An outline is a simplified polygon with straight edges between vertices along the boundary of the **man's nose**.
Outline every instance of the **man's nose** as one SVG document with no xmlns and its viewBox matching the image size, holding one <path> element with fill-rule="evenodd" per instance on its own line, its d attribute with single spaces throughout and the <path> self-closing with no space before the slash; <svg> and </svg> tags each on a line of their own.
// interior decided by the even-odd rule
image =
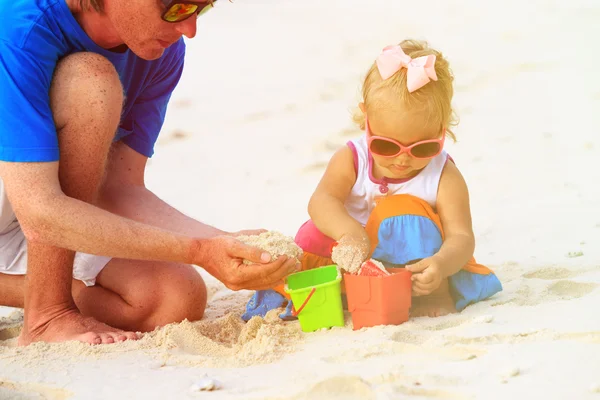
<svg viewBox="0 0 600 400">
<path fill-rule="evenodd" d="M 183 35 L 191 39 L 195 37 L 197 29 L 197 20 L 196 16 L 193 16 L 181 22 L 176 24 L 176 30 Z"/>
</svg>

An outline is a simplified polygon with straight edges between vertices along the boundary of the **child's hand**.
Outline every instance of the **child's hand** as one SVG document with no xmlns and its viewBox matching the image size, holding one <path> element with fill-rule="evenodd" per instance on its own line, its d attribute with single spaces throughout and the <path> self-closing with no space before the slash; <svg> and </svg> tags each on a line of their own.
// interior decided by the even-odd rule
<svg viewBox="0 0 600 400">
<path fill-rule="evenodd" d="M 412 291 L 414 296 L 422 296 L 430 294 L 434 291 L 439 288 L 443 278 L 437 259 L 433 257 L 428 257 L 414 264 L 406 265 L 405 268 L 413 273 L 411 278 L 412 282 Z"/>
<path fill-rule="evenodd" d="M 350 273 L 357 273 L 361 265 L 367 258 L 369 254 L 370 244 L 366 232 L 362 232 L 359 234 L 347 234 L 341 237 L 338 241 L 332 252 L 332 260 L 342 269 Z"/>
</svg>

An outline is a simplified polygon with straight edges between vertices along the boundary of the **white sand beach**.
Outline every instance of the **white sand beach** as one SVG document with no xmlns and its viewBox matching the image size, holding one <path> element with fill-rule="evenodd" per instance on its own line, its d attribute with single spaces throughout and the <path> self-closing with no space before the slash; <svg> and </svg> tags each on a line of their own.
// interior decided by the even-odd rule
<svg viewBox="0 0 600 400">
<path fill-rule="evenodd" d="M 187 41 L 188 57 L 183 78 L 174 95 L 156 152 L 149 165 L 147 183 L 158 195 L 187 214 L 227 230 L 267 228 L 292 236 L 307 217 L 306 204 L 333 151 L 361 132 L 351 123 L 350 112 L 359 100 L 360 79 L 382 48 L 408 37 L 426 39 L 449 59 L 456 78 L 454 105 L 461 121 L 455 131 L 459 142 L 445 145 L 468 182 L 477 244 L 475 258 L 495 271 L 504 285 L 504 291 L 457 314 L 436 318 L 414 318 L 405 324 L 352 331 L 350 317 L 345 328 L 303 334 L 297 321 L 284 323 L 274 314 L 245 323 L 239 318 L 252 292 L 232 292 L 202 271 L 211 293 L 206 317 L 200 322 L 175 324 L 146 335 L 138 342 L 98 346 L 71 343 L 15 347 L 23 312 L 0 307 L 0 399 L 328 399 L 600 399 L 600 129 L 600 85 L 597 41 L 600 36 L 600 3 L 592 0 L 483 2 L 477 0 L 413 2 L 401 0 L 236 0 L 222 1 L 200 21 L 197 39 Z M 192 393 L 190 387 L 207 375 L 221 384 L 217 391 Z"/>
</svg>

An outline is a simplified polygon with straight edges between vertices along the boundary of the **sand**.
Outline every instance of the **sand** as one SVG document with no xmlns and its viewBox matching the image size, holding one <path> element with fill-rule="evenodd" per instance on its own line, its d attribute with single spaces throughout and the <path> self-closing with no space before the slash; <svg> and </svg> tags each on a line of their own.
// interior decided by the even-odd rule
<svg viewBox="0 0 600 400">
<path fill-rule="evenodd" d="M 589 0 L 486 3 L 476 0 L 417 2 L 398 0 L 343 1 L 239 0 L 220 4 L 199 23 L 198 38 L 188 42 L 189 56 L 181 85 L 174 94 L 162 135 L 148 168 L 147 183 L 159 196 L 190 215 L 230 231 L 265 227 L 291 237 L 307 218 L 307 204 L 332 152 L 359 133 L 350 121 L 350 112 L 358 100 L 359 79 L 382 47 L 410 36 L 428 39 L 448 56 L 456 76 L 455 108 L 462 121 L 455 131 L 460 141 L 446 145 L 469 184 L 478 260 L 496 270 L 505 291 L 458 314 L 437 318 L 417 317 L 401 325 L 352 331 L 348 316 L 346 327 L 308 334 L 301 332 L 298 322 L 280 322 L 275 314 L 243 324 L 239 318 L 252 292 L 232 292 L 203 272 L 209 286 L 209 307 L 203 322 L 174 324 L 146 335 L 140 342 L 93 347 L 73 343 L 56 345 L 37 344 L 23 349 L 13 347 L 21 316 L 13 310 L 0 307 L 0 399 L 310 399 L 598 399 L 600 395 L 600 245 L 599 168 L 600 90 L 594 41 L 600 36 L 600 4 Z M 219 391 L 193 393 L 189 389 L 205 376 L 221 383 Z"/>
<path fill-rule="evenodd" d="M 290 258 L 294 258 L 299 261 L 302 255 L 303 251 L 294 241 L 293 237 L 284 235 L 280 232 L 274 231 L 269 231 L 254 235 L 242 235 L 235 237 L 240 241 L 251 246 L 253 246 L 268 252 L 273 260 L 280 256 L 284 255 Z M 244 260 L 244 264 L 250 264 L 250 260 Z"/>
<path fill-rule="evenodd" d="M 338 265 L 343 270 L 351 274 L 357 274 L 359 271 L 368 253 L 368 247 L 365 243 L 354 241 L 349 241 L 351 242 L 339 244 L 333 247 L 331 257 L 332 255 L 332 261 Z"/>
</svg>

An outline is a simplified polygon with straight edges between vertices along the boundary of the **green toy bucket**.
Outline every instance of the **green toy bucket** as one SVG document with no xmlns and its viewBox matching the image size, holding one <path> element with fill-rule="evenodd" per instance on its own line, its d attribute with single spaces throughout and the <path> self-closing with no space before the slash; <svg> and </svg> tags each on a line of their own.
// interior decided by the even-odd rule
<svg viewBox="0 0 600 400">
<path fill-rule="evenodd" d="M 294 306 L 293 314 L 298 317 L 303 332 L 312 332 L 322 328 L 329 328 L 335 326 L 344 326 L 344 318 L 341 295 L 341 277 L 336 264 L 293 274 L 286 278 L 285 291 L 290 294 Z"/>
</svg>

